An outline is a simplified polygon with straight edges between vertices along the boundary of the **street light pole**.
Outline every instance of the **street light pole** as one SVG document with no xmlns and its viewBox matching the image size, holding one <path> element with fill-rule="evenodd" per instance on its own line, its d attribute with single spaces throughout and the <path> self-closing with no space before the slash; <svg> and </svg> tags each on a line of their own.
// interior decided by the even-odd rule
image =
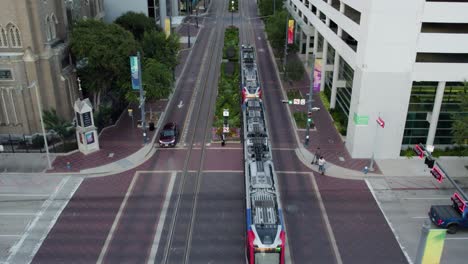
<svg viewBox="0 0 468 264">
<path fill-rule="evenodd" d="M 36 98 L 38 106 L 40 120 L 41 126 L 44 142 L 45 149 L 48 162 L 48 168 L 46 169 L 50 169 L 52 168 L 51 163 L 49 150 L 48 146 L 47 137 L 45 132 L 45 128 L 42 113 L 42 109 L 40 97 L 38 89 L 38 87 L 35 81 L 27 88 L 31 88 L 34 86 L 36 94 Z"/>
<path fill-rule="evenodd" d="M 147 142 L 146 123 L 145 116 L 146 118 L 145 111 L 145 101 L 143 85 L 142 76 L 141 59 L 140 52 L 137 52 L 138 62 L 139 75 L 140 85 L 139 89 L 140 93 L 140 104 L 142 125 L 143 133 L 143 139 L 145 145 Z"/>
<path fill-rule="evenodd" d="M 309 94 L 308 105 L 307 122 L 305 140 L 305 146 L 307 147 L 309 143 L 309 138 L 310 128 L 312 120 L 309 116 L 312 112 L 313 93 L 314 77 L 314 64 L 312 64 L 311 72 L 310 77 L 310 85 Z M 312 61 L 315 61 L 315 54 L 312 54 Z"/>
</svg>

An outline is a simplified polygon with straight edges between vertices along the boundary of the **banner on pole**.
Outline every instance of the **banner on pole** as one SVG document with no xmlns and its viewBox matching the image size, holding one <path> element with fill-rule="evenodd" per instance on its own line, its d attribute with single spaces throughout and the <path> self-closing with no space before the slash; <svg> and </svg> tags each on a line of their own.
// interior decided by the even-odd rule
<svg viewBox="0 0 468 264">
<path fill-rule="evenodd" d="M 166 38 L 168 38 L 169 37 L 171 32 L 171 28 L 169 27 L 171 27 L 170 18 L 166 18 L 165 21 L 165 30 Z"/>
<path fill-rule="evenodd" d="M 322 59 L 319 59 L 319 58 L 315 60 L 314 69 L 314 77 L 313 88 L 314 92 L 320 92 L 320 88 L 322 73 Z"/>
<path fill-rule="evenodd" d="M 139 65 L 138 56 L 130 56 L 130 65 L 131 73 L 132 89 L 135 90 L 139 90 L 140 88 L 140 82 L 139 75 L 140 77 L 139 70 L 140 72 Z"/>
<path fill-rule="evenodd" d="M 446 229 L 429 229 L 428 233 L 425 247 L 421 264 L 439 263 L 442 255 L 445 240 L 446 236 Z"/>
<path fill-rule="evenodd" d="M 289 44 L 293 44 L 294 40 L 294 23 L 295 21 L 291 19 L 291 20 L 288 21 L 288 39 L 287 43 Z"/>
</svg>

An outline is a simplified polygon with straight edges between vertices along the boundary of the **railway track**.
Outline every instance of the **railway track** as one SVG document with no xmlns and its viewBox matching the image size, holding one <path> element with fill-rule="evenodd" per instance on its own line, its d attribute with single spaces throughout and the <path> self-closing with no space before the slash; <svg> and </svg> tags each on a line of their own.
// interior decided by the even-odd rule
<svg viewBox="0 0 468 264">
<path fill-rule="evenodd" d="M 189 138 L 187 155 L 184 161 L 184 165 L 181 180 L 178 187 L 178 192 L 174 212 L 170 226 L 170 230 L 168 234 L 168 241 L 165 248 L 162 263 L 181 263 L 180 260 L 174 259 L 171 254 L 171 250 L 174 246 L 177 221 L 184 213 L 181 207 L 185 195 L 184 191 L 188 182 L 194 180 L 194 190 L 189 196 L 191 208 L 187 229 L 184 235 L 184 248 L 182 263 L 190 263 L 190 255 L 193 233 L 193 229 L 197 213 L 198 195 L 201 183 L 203 165 L 205 157 L 206 143 L 211 132 L 211 123 L 213 112 L 213 108 L 217 93 L 217 83 L 222 53 L 224 25 L 224 18 L 227 12 L 227 1 L 214 1 L 211 8 L 215 13 L 215 25 L 209 35 L 208 47 L 205 51 L 202 61 L 204 70 L 200 72 L 201 76 L 200 80 L 197 84 L 201 90 L 194 99 L 199 99 L 201 103 L 195 103 L 192 119 L 194 123 L 190 123 L 193 130 Z M 190 161 L 197 158 L 199 166 L 195 174 L 195 179 L 190 179 L 189 170 Z M 199 158 L 194 154 L 195 144 L 199 135 L 201 135 L 201 154 Z M 207 27 L 203 30 L 210 28 L 211 27 Z M 185 129 L 189 130 L 190 126 Z"/>
</svg>

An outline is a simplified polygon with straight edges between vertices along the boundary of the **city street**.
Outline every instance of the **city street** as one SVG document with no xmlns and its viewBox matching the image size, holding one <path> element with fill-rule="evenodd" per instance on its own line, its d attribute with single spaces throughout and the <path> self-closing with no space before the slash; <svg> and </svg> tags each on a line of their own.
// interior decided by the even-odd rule
<svg viewBox="0 0 468 264">
<path fill-rule="evenodd" d="M 449 204 L 453 189 L 447 184 L 439 186 L 431 176 L 400 168 L 392 170 L 395 165 L 376 164 L 376 171 L 366 176 L 361 170 L 369 159 L 352 159 L 326 111 L 316 114 L 317 129 L 313 131 L 310 146 L 303 146 L 304 131 L 295 127 L 288 104 L 281 103 L 285 98 L 284 83 L 281 79 L 255 1 L 239 0 L 239 12 L 230 15 L 227 1 L 211 1 L 207 12 L 200 17 L 198 29 L 193 19 L 187 19 L 177 30 L 185 41 L 189 26 L 193 39 L 191 48 L 182 43 L 181 63 L 176 70 L 176 88 L 169 101 L 162 104 L 166 109 L 161 123 L 175 122 L 179 127 L 180 134 L 175 148 L 161 148 L 157 141 L 143 147 L 138 136 L 132 136 L 133 141 L 118 145 L 119 132 L 128 132 L 129 117 L 124 114 L 122 122 L 102 135 L 111 147 L 94 156 L 81 157 L 79 153 L 72 154 L 79 160 L 76 168 L 65 168 L 68 156 L 57 157 L 55 170 L 40 173 L 35 162 L 33 173 L 0 173 L 0 263 L 169 263 L 173 264 L 246 263 L 246 197 L 243 142 L 228 141 L 225 147 L 212 140 L 212 126 L 222 59 L 224 30 L 232 24 L 239 27 L 240 44 L 250 44 L 255 47 L 274 165 L 277 175 L 286 232 L 286 263 L 387 264 L 414 262 L 423 221 L 428 219 L 427 212 L 432 204 Z M 465 250 L 468 245 L 468 230 L 447 236 L 442 263 L 465 263 Z M 311 164 L 312 151 L 320 146 L 331 168 L 323 176 L 317 172 L 317 166 Z M 108 163 L 105 172 L 93 172 L 92 164 L 103 166 L 103 160 Z M 404 159 L 406 165 L 424 161 Z M 109 151 L 116 152 L 116 158 L 107 157 Z M 138 154 L 143 148 L 149 150 L 142 154 Z M 323 106 L 316 95 L 318 106 Z"/>
</svg>

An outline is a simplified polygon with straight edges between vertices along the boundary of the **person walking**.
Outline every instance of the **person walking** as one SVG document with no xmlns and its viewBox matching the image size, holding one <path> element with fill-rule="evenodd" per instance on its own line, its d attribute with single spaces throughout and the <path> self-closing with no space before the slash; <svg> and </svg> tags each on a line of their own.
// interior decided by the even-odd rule
<svg viewBox="0 0 468 264">
<path fill-rule="evenodd" d="M 320 156 L 319 160 L 318 158 L 319 173 L 321 173 L 323 175 L 325 171 L 325 166 L 326 162 L 324 158 L 322 157 L 324 156 Z"/>
</svg>

